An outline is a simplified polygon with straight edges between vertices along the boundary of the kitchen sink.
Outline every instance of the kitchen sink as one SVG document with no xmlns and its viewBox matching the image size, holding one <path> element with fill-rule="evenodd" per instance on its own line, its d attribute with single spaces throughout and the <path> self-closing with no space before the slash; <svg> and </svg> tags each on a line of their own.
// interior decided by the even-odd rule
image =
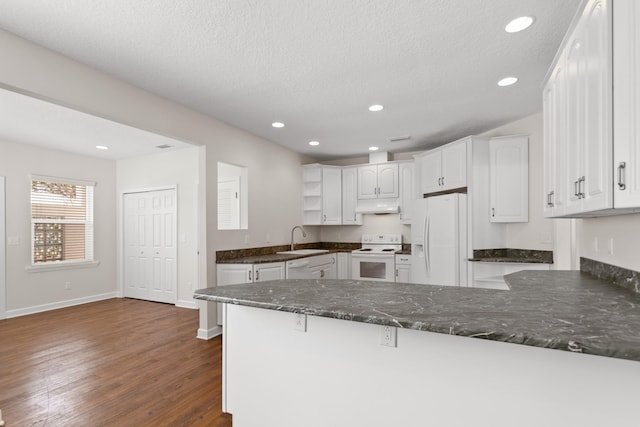
<svg viewBox="0 0 640 427">
<path fill-rule="evenodd" d="M 321 249 L 300 249 L 298 250 L 277 252 L 277 254 L 282 254 L 301 255 L 305 255 L 318 254 L 325 253 L 329 252 L 329 250 Z"/>
</svg>

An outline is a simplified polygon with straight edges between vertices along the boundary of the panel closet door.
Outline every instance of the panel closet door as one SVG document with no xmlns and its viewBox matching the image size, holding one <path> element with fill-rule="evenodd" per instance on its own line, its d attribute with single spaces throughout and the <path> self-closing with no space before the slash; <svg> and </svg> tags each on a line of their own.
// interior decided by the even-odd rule
<svg viewBox="0 0 640 427">
<path fill-rule="evenodd" d="M 175 304 L 176 300 L 177 277 L 176 212 L 177 201 L 175 189 L 124 194 L 124 248 L 125 258 L 124 267 L 125 297 Z"/>
</svg>

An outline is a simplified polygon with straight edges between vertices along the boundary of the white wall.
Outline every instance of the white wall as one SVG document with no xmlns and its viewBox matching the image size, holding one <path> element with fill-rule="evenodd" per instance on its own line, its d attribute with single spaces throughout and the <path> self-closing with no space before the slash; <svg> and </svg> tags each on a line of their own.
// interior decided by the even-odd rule
<svg viewBox="0 0 640 427">
<path fill-rule="evenodd" d="M 640 272 L 640 214 L 625 215 L 578 220 L 578 255 L 584 257 Z M 609 252 L 610 240 L 613 245 L 613 253 Z"/>
<path fill-rule="evenodd" d="M 120 160 L 116 162 L 117 179 L 116 187 L 118 196 L 116 206 L 118 229 L 117 235 L 118 289 L 123 292 L 122 216 L 122 193 L 177 186 L 177 234 L 178 240 L 177 287 L 177 305 L 196 308 L 197 304 L 192 297 L 194 289 L 206 286 L 206 282 L 198 283 L 199 268 L 198 245 L 199 203 L 204 204 L 206 200 L 199 200 L 199 187 L 201 181 L 204 185 L 205 173 L 199 170 L 199 155 L 205 156 L 204 147 L 195 147 Z"/>
<path fill-rule="evenodd" d="M 5 176 L 0 176 L 0 250 L 0 319 L 5 318 L 6 304 L 6 293 L 5 282 L 6 276 L 5 251 L 6 247 L 5 242 L 5 180 Z"/>
<path fill-rule="evenodd" d="M 207 266 L 214 266 L 216 250 L 289 243 L 291 227 L 302 222 L 301 188 L 302 184 L 301 164 L 313 161 L 266 140 L 156 95 L 150 93 L 27 41 L 0 29 L 0 50 L 12 61 L 5 61 L 0 69 L 0 86 L 25 92 L 75 109 L 197 145 L 206 145 L 207 231 Z M 249 229 L 240 231 L 217 231 L 217 161 L 247 166 L 249 177 Z M 207 286 L 215 286 L 215 268 L 209 268 Z M 319 235 L 311 229 L 305 241 L 315 242 Z"/>
<path fill-rule="evenodd" d="M 115 248 L 116 228 L 114 204 L 115 200 L 115 162 L 83 156 L 22 144 L 0 141 L 0 171 L 6 178 L 6 239 L 18 238 L 18 244 L 6 246 L 6 291 L 7 317 L 98 299 L 116 296 L 116 265 Z M 101 263 L 96 267 L 67 269 L 58 271 L 29 272 L 24 268 L 31 265 L 30 174 L 70 178 L 96 182 L 94 205 L 95 241 L 95 258 Z M 71 282 L 71 289 L 64 290 L 65 282 Z"/>
<path fill-rule="evenodd" d="M 403 243 L 410 243 L 411 235 L 411 229 L 410 225 L 404 225 L 400 223 L 399 214 L 372 215 L 368 214 L 363 216 L 363 224 L 359 226 L 320 226 L 320 240 L 326 242 L 334 242 L 359 243 L 363 234 L 402 234 Z"/>
</svg>

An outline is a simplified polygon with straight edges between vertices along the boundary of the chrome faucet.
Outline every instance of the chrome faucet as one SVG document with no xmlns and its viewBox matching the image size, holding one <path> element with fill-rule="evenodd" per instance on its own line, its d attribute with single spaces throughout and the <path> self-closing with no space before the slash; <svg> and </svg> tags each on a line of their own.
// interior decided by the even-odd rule
<svg viewBox="0 0 640 427">
<path fill-rule="evenodd" d="M 293 251 L 295 250 L 294 245 L 294 231 L 299 228 L 302 233 L 303 238 L 306 237 L 306 233 L 303 227 L 301 226 L 294 226 L 291 231 L 291 249 L 289 250 Z"/>
</svg>

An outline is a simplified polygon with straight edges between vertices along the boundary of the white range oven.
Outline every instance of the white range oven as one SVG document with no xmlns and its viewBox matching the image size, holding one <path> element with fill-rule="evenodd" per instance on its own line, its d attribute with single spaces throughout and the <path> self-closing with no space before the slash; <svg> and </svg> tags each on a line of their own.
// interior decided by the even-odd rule
<svg viewBox="0 0 640 427">
<path fill-rule="evenodd" d="M 382 281 L 395 282 L 395 252 L 402 250 L 402 236 L 398 234 L 378 234 L 374 235 L 366 234 L 362 236 L 362 248 L 352 251 L 352 279 L 357 280 Z"/>
</svg>

